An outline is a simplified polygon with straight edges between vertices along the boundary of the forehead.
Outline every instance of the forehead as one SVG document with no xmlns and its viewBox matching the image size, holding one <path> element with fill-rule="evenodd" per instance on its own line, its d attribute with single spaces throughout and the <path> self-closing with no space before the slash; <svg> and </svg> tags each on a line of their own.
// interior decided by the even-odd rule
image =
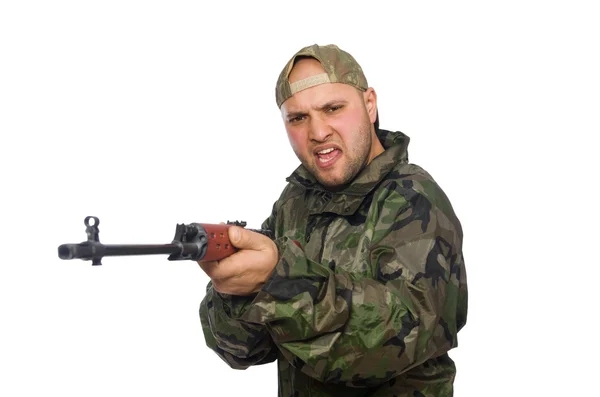
<svg viewBox="0 0 600 397">
<path fill-rule="evenodd" d="M 319 109 L 329 103 L 336 102 L 351 102 L 359 100 L 359 91 L 355 88 L 349 85 L 341 83 L 326 83 L 314 86 L 295 93 L 281 105 L 281 110 L 283 114 L 295 112 L 305 112 L 314 109 Z"/>
</svg>

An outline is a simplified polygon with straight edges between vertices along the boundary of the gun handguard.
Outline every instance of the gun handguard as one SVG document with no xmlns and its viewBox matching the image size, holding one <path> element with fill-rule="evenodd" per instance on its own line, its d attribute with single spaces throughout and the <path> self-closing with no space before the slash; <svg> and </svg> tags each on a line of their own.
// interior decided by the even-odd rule
<svg viewBox="0 0 600 397">
<path fill-rule="evenodd" d="M 105 245 L 99 242 L 99 218 L 91 216 L 87 216 L 84 221 L 88 240 L 78 244 L 63 244 L 58 247 L 59 258 L 64 260 L 73 259 L 92 260 L 92 265 L 101 265 L 101 259 L 105 256 L 120 256 L 169 254 L 168 260 L 195 260 L 201 262 L 220 260 L 238 251 L 231 243 L 228 236 L 228 229 L 232 226 L 246 227 L 246 222 L 237 221 L 224 224 L 209 224 L 203 223 L 177 224 L 175 235 L 171 244 L 157 245 Z M 273 239 L 271 231 L 260 229 L 248 229 L 262 234 Z"/>
</svg>

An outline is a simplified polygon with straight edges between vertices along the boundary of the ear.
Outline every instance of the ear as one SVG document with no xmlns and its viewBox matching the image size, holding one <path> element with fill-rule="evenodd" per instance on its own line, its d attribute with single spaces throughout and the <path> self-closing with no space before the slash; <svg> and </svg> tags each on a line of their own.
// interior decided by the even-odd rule
<svg viewBox="0 0 600 397">
<path fill-rule="evenodd" d="M 371 124 L 375 123 L 377 116 L 377 94 L 373 88 L 369 87 L 364 93 L 363 91 L 363 96 L 365 107 L 369 116 Z"/>
</svg>

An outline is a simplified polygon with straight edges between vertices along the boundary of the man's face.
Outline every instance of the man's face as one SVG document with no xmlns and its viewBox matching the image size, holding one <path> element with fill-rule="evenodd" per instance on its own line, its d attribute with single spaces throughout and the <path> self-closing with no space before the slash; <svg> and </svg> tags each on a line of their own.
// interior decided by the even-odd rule
<svg viewBox="0 0 600 397">
<path fill-rule="evenodd" d="M 302 163 L 315 177 L 318 181 L 327 187 L 334 188 L 347 184 L 357 175 L 359 171 L 383 150 L 372 126 L 376 117 L 376 95 L 372 88 L 363 93 L 349 85 L 340 83 L 325 83 L 297 92 L 282 104 L 281 112 L 291 146 Z M 320 64 L 315 59 L 301 59 L 294 67 L 289 78 L 290 83 L 324 72 Z"/>
</svg>

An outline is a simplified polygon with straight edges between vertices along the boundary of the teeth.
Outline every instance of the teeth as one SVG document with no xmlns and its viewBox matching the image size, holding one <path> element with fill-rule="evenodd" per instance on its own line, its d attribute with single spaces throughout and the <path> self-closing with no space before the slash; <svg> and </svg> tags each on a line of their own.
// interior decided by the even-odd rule
<svg viewBox="0 0 600 397">
<path fill-rule="evenodd" d="M 321 151 L 318 152 L 318 154 L 326 154 L 331 152 L 335 149 L 333 148 L 328 148 L 330 149 L 325 149 Z"/>
</svg>

